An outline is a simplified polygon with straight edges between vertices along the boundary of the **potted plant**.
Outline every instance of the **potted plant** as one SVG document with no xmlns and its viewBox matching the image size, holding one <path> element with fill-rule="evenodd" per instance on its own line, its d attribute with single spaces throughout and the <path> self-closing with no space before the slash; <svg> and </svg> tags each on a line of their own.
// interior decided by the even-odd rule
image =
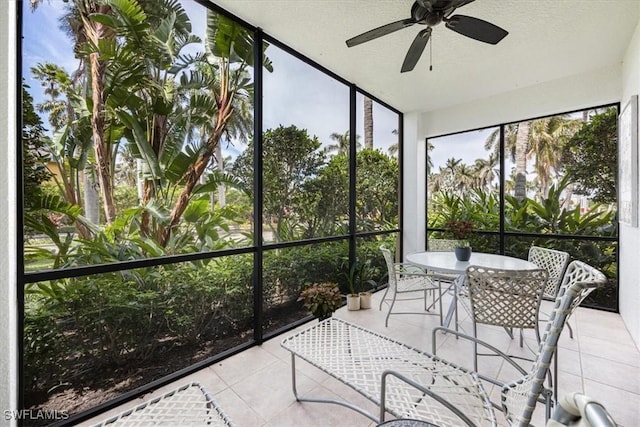
<svg viewBox="0 0 640 427">
<path fill-rule="evenodd" d="M 332 313 L 338 309 L 342 304 L 342 297 L 338 285 L 334 283 L 326 282 L 322 283 L 314 283 L 302 291 L 297 301 L 303 301 L 304 308 L 311 312 L 318 320 L 323 320 L 331 317 Z"/>
<path fill-rule="evenodd" d="M 368 279 L 371 270 L 369 261 L 363 263 L 357 260 L 350 266 L 348 273 L 345 273 L 350 292 L 347 296 L 347 306 L 348 310 L 352 310 L 367 309 L 371 308 L 371 293 L 365 289 L 365 284 L 375 287 L 377 283 L 371 279 Z"/>
<path fill-rule="evenodd" d="M 474 228 L 473 223 L 465 220 L 452 220 L 445 223 L 445 226 L 458 242 L 457 246 L 455 248 L 455 252 L 456 258 L 460 261 L 468 261 L 470 258 L 472 249 L 468 240 Z"/>
</svg>

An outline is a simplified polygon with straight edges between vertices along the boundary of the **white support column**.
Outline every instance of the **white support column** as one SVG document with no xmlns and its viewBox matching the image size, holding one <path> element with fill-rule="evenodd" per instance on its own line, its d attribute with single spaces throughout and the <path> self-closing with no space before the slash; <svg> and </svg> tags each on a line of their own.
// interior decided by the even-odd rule
<svg viewBox="0 0 640 427">
<path fill-rule="evenodd" d="M 404 135 L 403 156 L 404 162 L 403 183 L 404 187 L 403 200 L 403 247 L 404 255 L 410 253 L 424 250 L 426 229 L 425 220 L 425 195 L 426 161 L 426 142 L 420 135 L 420 113 L 404 113 L 403 131 Z"/>
<path fill-rule="evenodd" d="M 16 240 L 16 140 L 17 136 L 15 107 L 16 103 L 16 26 L 15 1 L 1 1 L 0 6 L 0 47 L 3 53 L 0 57 L 0 124 L 0 198 L 0 221 L 3 231 L 0 235 L 0 426 L 15 426 L 16 422 L 11 415 L 11 411 L 17 409 L 17 306 L 16 287 L 17 281 Z"/>
</svg>

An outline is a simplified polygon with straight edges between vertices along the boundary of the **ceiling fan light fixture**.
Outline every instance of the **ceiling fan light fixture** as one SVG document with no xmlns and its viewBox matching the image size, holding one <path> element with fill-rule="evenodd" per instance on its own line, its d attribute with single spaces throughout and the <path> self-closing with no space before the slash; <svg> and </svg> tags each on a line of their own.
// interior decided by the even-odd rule
<svg viewBox="0 0 640 427">
<path fill-rule="evenodd" d="M 473 2 L 475 0 L 416 0 L 412 5 L 410 18 L 397 21 L 378 27 L 346 40 L 347 47 L 352 47 L 375 39 L 417 24 L 428 26 L 417 34 L 408 50 L 401 68 L 401 73 L 413 70 L 421 56 L 431 36 L 432 28 L 445 21 L 445 27 L 461 35 L 483 42 L 495 45 L 508 35 L 507 31 L 493 24 L 478 18 L 464 15 L 451 15 L 457 8 Z"/>
</svg>

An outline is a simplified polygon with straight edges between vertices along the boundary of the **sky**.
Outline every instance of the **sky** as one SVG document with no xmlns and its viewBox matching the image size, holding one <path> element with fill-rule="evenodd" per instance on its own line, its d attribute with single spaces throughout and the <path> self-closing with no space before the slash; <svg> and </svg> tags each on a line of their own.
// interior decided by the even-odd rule
<svg viewBox="0 0 640 427">
<path fill-rule="evenodd" d="M 478 158 L 488 159 L 491 152 L 484 149 L 485 142 L 489 136 L 496 128 L 488 128 L 475 131 L 464 132 L 442 137 L 430 138 L 429 143 L 433 144 L 434 148 L 430 153 L 431 159 L 433 166 L 432 172 L 437 172 L 440 167 L 444 166 L 447 160 L 451 158 L 460 159 L 467 165 L 473 165 Z"/>
<path fill-rule="evenodd" d="M 273 45 L 265 52 L 273 63 L 274 73 L 264 72 L 264 110 L 263 121 L 265 129 L 293 125 L 307 130 L 310 135 L 316 135 L 325 146 L 334 143 L 329 136 L 333 133 L 344 134 L 349 128 L 349 88 Z M 59 17 L 65 13 L 66 4 L 61 0 L 49 0 L 43 2 L 34 13 L 25 6 L 23 22 L 23 74 L 36 104 L 44 100 L 43 91 L 38 81 L 34 79 L 29 69 L 39 63 L 48 61 L 57 63 L 71 74 L 77 66 L 77 61 L 73 58 L 71 41 L 59 28 Z M 374 147 L 386 152 L 398 138 L 391 133 L 398 128 L 398 115 L 374 102 L 373 114 L 374 124 Z M 182 4 L 191 19 L 194 33 L 203 39 L 205 33 L 206 17 L 205 8 L 191 0 L 182 0 Z M 362 142 L 364 138 L 363 121 L 363 95 L 358 95 L 357 100 L 357 132 Z M 236 141 L 235 146 L 225 147 L 225 154 L 234 157 L 244 148 Z M 43 116 L 43 122 L 48 126 L 47 119 Z"/>
<path fill-rule="evenodd" d="M 67 72 L 72 73 L 77 66 L 77 61 L 73 58 L 71 41 L 59 28 L 59 17 L 63 15 L 66 5 L 62 0 L 52 0 L 43 2 L 33 13 L 25 4 L 23 15 L 23 39 L 22 44 L 23 76 L 26 82 L 31 88 L 30 92 L 34 98 L 34 104 L 44 101 L 43 91 L 38 81 L 33 79 L 30 69 L 38 63 L 48 62 L 54 62 L 63 67 Z"/>
</svg>

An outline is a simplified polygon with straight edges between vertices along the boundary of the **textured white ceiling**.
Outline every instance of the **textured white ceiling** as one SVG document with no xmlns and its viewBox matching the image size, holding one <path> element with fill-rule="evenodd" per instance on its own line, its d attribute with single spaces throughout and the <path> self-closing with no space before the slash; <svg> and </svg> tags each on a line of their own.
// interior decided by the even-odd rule
<svg viewBox="0 0 640 427">
<path fill-rule="evenodd" d="M 621 62 L 638 20 L 640 12 L 640 0 L 476 0 L 454 12 L 486 20 L 507 30 L 510 34 L 495 46 L 476 41 L 453 32 L 440 24 L 433 29 L 432 39 L 433 71 L 429 71 L 429 45 L 413 72 L 400 74 L 400 68 L 407 50 L 415 36 L 424 26 L 416 25 L 352 48 L 347 48 L 345 40 L 368 30 L 409 16 L 413 0 L 210 0 L 353 83 L 402 111 L 430 111 L 609 66 Z"/>
</svg>

